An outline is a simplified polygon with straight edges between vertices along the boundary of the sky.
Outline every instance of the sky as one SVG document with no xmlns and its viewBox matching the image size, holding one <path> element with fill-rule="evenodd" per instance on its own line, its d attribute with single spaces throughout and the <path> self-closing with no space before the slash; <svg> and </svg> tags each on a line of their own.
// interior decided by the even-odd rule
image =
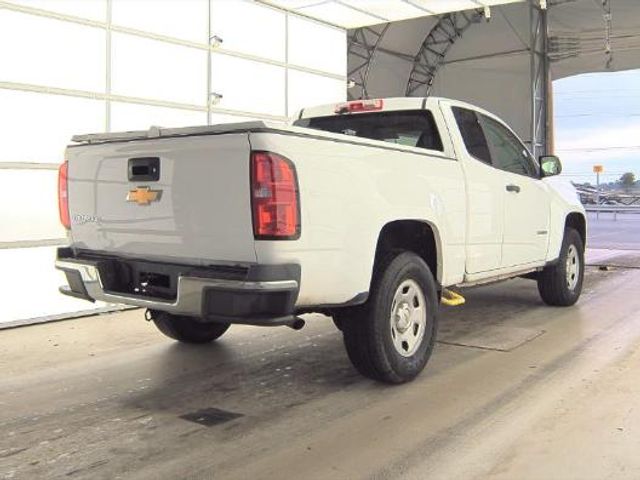
<svg viewBox="0 0 640 480">
<path fill-rule="evenodd" d="M 603 182 L 615 181 L 625 172 L 632 171 L 640 179 L 640 69 L 622 72 L 585 74 L 555 81 L 553 86 L 555 127 L 555 152 L 563 161 L 563 173 L 572 180 L 582 182 L 589 181 L 595 185 L 595 175 L 592 171 L 593 164 L 603 164 L 605 171 L 601 178 Z"/>
</svg>

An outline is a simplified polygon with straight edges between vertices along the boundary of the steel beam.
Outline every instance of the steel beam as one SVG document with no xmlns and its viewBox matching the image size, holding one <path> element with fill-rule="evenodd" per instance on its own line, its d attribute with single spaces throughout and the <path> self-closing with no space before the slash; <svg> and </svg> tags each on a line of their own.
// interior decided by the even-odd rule
<svg viewBox="0 0 640 480">
<path fill-rule="evenodd" d="M 406 96 L 426 96 L 430 93 L 437 71 L 444 62 L 448 51 L 470 26 L 474 23 L 478 23 L 483 17 L 482 9 L 471 12 L 455 12 L 442 15 L 423 41 L 418 52 L 414 58 L 405 93 Z"/>
<path fill-rule="evenodd" d="M 373 26 L 369 26 L 355 29 L 348 35 L 348 58 L 354 59 L 356 65 L 347 72 L 348 81 L 352 83 L 348 91 L 348 95 L 350 99 L 364 99 L 369 98 L 368 89 L 368 81 L 371 68 L 383 38 L 388 29 L 390 23 Z"/>
<path fill-rule="evenodd" d="M 530 43 L 529 47 L 530 59 L 530 138 L 529 142 L 531 153 L 536 157 L 549 153 L 548 149 L 551 130 L 549 123 L 549 97 L 550 93 L 549 84 L 550 80 L 548 26 L 547 19 L 547 10 L 540 8 L 538 0 L 530 0 L 529 5 L 530 27 Z"/>
</svg>

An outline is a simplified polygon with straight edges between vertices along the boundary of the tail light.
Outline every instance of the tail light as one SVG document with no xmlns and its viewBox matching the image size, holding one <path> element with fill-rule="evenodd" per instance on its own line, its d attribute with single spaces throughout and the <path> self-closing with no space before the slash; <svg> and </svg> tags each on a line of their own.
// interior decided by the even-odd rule
<svg viewBox="0 0 640 480">
<path fill-rule="evenodd" d="M 60 165 L 58 179 L 58 194 L 59 214 L 61 223 L 66 229 L 70 229 L 70 219 L 68 203 L 68 162 L 65 162 Z"/>
<path fill-rule="evenodd" d="M 262 151 L 252 151 L 251 156 L 251 191 L 254 237 L 258 239 L 297 239 L 300 235 L 300 210 L 298 184 L 295 168 L 291 161 L 274 153 Z"/>
<path fill-rule="evenodd" d="M 338 104 L 335 109 L 335 113 L 341 114 L 345 113 L 349 113 L 371 111 L 377 111 L 383 109 L 383 99 L 367 99 L 365 100 L 359 100 Z"/>
</svg>

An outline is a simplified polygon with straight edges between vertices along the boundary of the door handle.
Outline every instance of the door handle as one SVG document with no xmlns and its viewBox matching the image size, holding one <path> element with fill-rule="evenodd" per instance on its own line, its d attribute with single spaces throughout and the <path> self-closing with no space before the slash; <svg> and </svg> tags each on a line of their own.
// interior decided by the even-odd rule
<svg viewBox="0 0 640 480">
<path fill-rule="evenodd" d="M 510 185 L 506 185 L 506 190 L 509 192 L 519 193 L 521 189 L 520 186 L 513 184 L 508 184 Z"/>
</svg>

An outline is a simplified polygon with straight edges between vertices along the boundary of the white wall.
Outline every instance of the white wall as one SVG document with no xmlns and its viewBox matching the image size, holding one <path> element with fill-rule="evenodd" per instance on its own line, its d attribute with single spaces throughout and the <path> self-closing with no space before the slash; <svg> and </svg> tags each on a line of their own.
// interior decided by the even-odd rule
<svg viewBox="0 0 640 480">
<path fill-rule="evenodd" d="M 11 0 L 0 7 L 0 178 L 0 243 L 3 261 L 3 304 L 0 308 L 0 322 L 86 308 L 89 304 L 53 294 L 63 278 L 52 270 L 54 247 L 48 246 L 66 235 L 58 221 L 56 190 L 57 166 L 63 159 L 65 147 L 72 134 L 149 128 L 152 124 L 169 127 L 240 121 L 257 118 L 283 121 L 302 106 L 346 100 L 346 31 L 246 0 Z M 28 278 L 30 272 L 48 280 L 39 282 L 35 290 L 11 278 Z M 223 39 L 221 46 L 209 49 L 208 38 L 215 35 Z M 223 95 L 216 105 L 208 103 L 210 91 Z M 12 249 L 27 245 L 40 245 L 39 249 Z M 34 300 L 47 297 L 47 301 L 34 306 Z"/>
</svg>

